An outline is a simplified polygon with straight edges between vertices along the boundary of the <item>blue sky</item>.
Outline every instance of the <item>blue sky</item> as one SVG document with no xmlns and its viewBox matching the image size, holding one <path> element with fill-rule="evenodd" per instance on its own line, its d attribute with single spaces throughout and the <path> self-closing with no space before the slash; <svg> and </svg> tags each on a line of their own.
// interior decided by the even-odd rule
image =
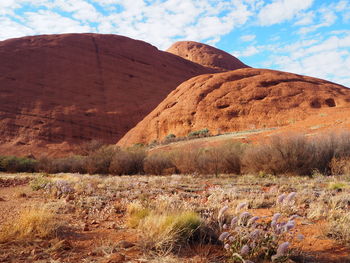
<svg viewBox="0 0 350 263">
<path fill-rule="evenodd" d="M 0 0 L 0 40 L 16 37 L 41 34 L 90 32 L 119 34 L 146 41 L 164 50 L 177 40 L 192 40 L 211 44 L 236 56 L 252 67 L 276 69 L 327 79 L 350 87 L 350 0 L 225 0 L 221 1 L 207 0 Z"/>
</svg>

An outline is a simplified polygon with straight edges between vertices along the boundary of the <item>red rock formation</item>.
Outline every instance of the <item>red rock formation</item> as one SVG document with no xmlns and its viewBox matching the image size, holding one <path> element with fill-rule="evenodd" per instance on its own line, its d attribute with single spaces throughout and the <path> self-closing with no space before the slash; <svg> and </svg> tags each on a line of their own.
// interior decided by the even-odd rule
<svg viewBox="0 0 350 263">
<path fill-rule="evenodd" d="M 223 51 L 208 45 L 196 42 L 190 41 L 180 41 L 173 44 L 173 45 L 166 51 L 207 67 L 222 71 L 226 71 L 238 69 L 243 68 L 249 67 L 243 63 L 238 59 L 231 55 Z"/>
<path fill-rule="evenodd" d="M 152 45 L 125 37 L 114 35 L 80 34 L 68 34 L 64 35 L 45 35 L 0 41 L 0 154 L 18 154 L 41 153 L 47 151 L 54 153 L 68 151 L 76 144 L 92 139 L 97 139 L 109 143 L 114 143 L 153 109 L 177 86 L 184 81 L 194 76 L 214 71 L 167 52 L 160 51 Z"/>
<path fill-rule="evenodd" d="M 156 140 L 163 140 L 166 135 L 171 134 L 178 136 L 185 136 L 190 132 L 207 128 L 215 135 L 218 131 L 225 132 L 287 125 L 298 120 L 302 120 L 311 115 L 319 114 L 321 108 L 334 108 L 339 111 L 345 108 L 350 108 L 350 89 L 324 80 L 294 74 L 271 70 L 247 68 L 223 73 L 201 75 L 193 78 L 183 83 L 172 92 L 168 96 L 161 104 L 120 140 L 118 144 L 124 146 L 139 142 L 146 143 Z"/>
</svg>

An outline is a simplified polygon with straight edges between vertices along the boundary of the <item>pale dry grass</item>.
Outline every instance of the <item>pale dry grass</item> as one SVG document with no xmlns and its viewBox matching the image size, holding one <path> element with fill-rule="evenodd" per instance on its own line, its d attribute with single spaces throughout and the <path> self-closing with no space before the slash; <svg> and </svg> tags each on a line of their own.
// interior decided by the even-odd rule
<svg viewBox="0 0 350 263">
<path fill-rule="evenodd" d="M 9 222 L 3 226 L 2 226 L 0 234 L 0 243 L 3 243 L 13 241 L 28 241 L 33 240 L 38 238 L 42 239 L 55 236 L 60 225 L 58 220 L 53 212 L 47 208 L 43 207 L 34 207 L 23 210 L 17 218 L 14 218 L 12 222 Z"/>
<path fill-rule="evenodd" d="M 159 253 L 166 255 L 185 244 L 193 234 L 201 226 L 201 219 L 196 213 L 189 211 L 182 211 L 177 213 L 159 214 L 151 214 L 140 221 L 137 229 L 140 231 L 143 247 L 147 250 L 154 250 Z"/>
</svg>

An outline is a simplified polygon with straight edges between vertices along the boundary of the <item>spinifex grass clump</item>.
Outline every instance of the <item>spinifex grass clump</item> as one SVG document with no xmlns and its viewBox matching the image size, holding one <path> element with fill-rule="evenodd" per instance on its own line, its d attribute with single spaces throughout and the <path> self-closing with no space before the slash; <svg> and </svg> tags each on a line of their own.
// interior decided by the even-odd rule
<svg viewBox="0 0 350 263">
<path fill-rule="evenodd" d="M 21 211 L 20 215 L 18 217 L 14 218 L 11 224 L 6 224 L 1 227 L 0 232 L 0 243 L 3 243 L 11 241 L 28 241 L 39 238 L 47 238 L 55 236 L 60 226 L 59 222 L 52 211 L 44 207 L 40 208 L 32 208 Z"/>
<path fill-rule="evenodd" d="M 257 216 L 253 216 L 248 212 L 243 212 L 232 218 L 229 224 L 222 224 L 223 231 L 218 239 L 224 243 L 224 247 L 228 252 L 233 262 L 248 262 L 264 260 L 270 260 L 273 262 L 285 262 L 288 258 L 288 252 L 289 242 L 285 242 L 285 240 L 290 239 L 292 235 L 291 231 L 295 225 L 294 216 L 285 222 L 280 220 L 281 214 L 277 213 L 269 220 L 261 219 Z M 227 207 L 221 209 L 218 218 L 221 222 Z M 240 211 L 240 208 L 235 210 Z"/>
<path fill-rule="evenodd" d="M 161 211 L 154 209 L 147 208 L 138 203 L 132 203 L 128 205 L 127 212 L 127 219 L 126 223 L 130 227 L 136 228 L 139 232 L 142 242 L 142 247 L 147 250 L 152 250 L 164 254 L 166 254 L 174 250 L 182 247 L 193 235 L 197 231 L 201 225 L 202 221 L 200 217 L 197 213 L 190 211 L 173 211 L 169 210 Z"/>
</svg>

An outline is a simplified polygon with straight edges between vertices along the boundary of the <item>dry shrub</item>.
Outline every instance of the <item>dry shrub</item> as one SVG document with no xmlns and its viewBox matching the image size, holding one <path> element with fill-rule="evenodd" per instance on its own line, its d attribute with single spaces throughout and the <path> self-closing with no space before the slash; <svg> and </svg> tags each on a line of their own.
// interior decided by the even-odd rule
<svg viewBox="0 0 350 263">
<path fill-rule="evenodd" d="M 57 173 L 61 172 L 66 173 L 78 173 L 101 174 L 109 174 L 109 173 L 117 175 L 129 174 L 139 174 L 143 173 L 143 161 L 146 155 L 145 150 L 140 147 L 133 147 L 126 150 L 123 150 L 118 147 L 113 145 L 103 146 L 94 151 L 91 150 L 87 156 L 81 156 L 77 155 L 61 158 L 56 158 L 42 157 L 39 161 L 38 170 L 43 172 L 52 173 Z"/>
<path fill-rule="evenodd" d="M 196 148 L 191 146 L 181 149 L 183 150 L 174 151 L 171 156 L 171 161 L 176 167 L 179 172 L 187 174 L 191 173 L 208 174 L 213 174 L 217 175 L 221 173 L 229 173 L 240 174 L 241 170 L 241 160 L 245 147 L 242 143 L 224 143 L 220 145 L 204 148 Z"/>
<path fill-rule="evenodd" d="M 331 174 L 334 175 L 350 175 L 350 158 L 348 157 L 342 157 L 338 158 L 332 158 L 330 165 Z"/>
<path fill-rule="evenodd" d="M 120 151 L 119 147 L 113 146 L 104 146 L 92 153 L 86 157 L 86 169 L 89 174 L 108 174 L 109 172 L 110 165 L 115 155 L 117 155 Z"/>
<path fill-rule="evenodd" d="M 350 132 L 343 131 L 336 133 L 336 132 L 324 134 L 317 137 L 313 140 L 316 148 L 315 153 L 315 159 L 317 160 L 315 168 L 322 172 L 329 175 L 332 171 L 332 162 L 333 158 L 340 159 L 345 159 L 350 157 Z"/>
<path fill-rule="evenodd" d="M 350 222 L 350 213 L 348 212 L 344 212 L 344 210 L 339 209 L 334 212 L 331 214 L 333 215 L 328 218 L 328 225 L 326 229 L 326 233 L 331 237 L 337 240 L 338 240 L 344 244 L 350 244 L 350 230 L 349 226 Z"/>
<path fill-rule="evenodd" d="M 112 157 L 109 168 L 109 172 L 112 174 L 117 175 L 127 175 L 142 174 L 143 172 L 143 165 L 146 154 L 145 150 L 141 147 L 133 147 L 126 150 L 121 150 L 117 151 L 115 155 Z"/>
<path fill-rule="evenodd" d="M 192 145 L 191 145 L 184 147 L 180 150 L 175 150 L 171 153 L 170 157 L 171 161 L 174 165 L 179 173 L 184 174 L 189 174 L 193 173 L 198 172 L 198 164 L 201 152 L 200 149 L 196 148 Z"/>
<path fill-rule="evenodd" d="M 222 156 L 222 152 L 219 148 L 215 147 L 209 147 L 211 148 L 201 149 L 200 151 L 196 169 L 198 173 L 203 174 L 213 174 L 217 176 L 221 171 Z"/>
<path fill-rule="evenodd" d="M 241 173 L 241 161 L 242 155 L 244 151 L 245 146 L 240 143 L 225 143 L 220 145 L 201 150 L 199 159 L 198 163 L 198 172 L 202 174 L 213 174 L 217 175 L 221 173 L 230 174 L 230 173 L 239 174 Z"/>
<path fill-rule="evenodd" d="M 22 211 L 18 217 L 12 219 L 11 223 L 3 225 L 0 234 L 0 243 L 5 243 L 11 241 L 28 241 L 33 240 L 37 238 L 47 238 L 55 236 L 60 226 L 58 220 L 55 216 L 54 213 L 46 208 L 31 208 Z"/>
<path fill-rule="evenodd" d="M 147 156 L 144 163 L 144 170 L 146 174 L 155 175 L 160 175 L 165 174 L 168 169 L 174 167 L 168 154 L 164 153 L 155 153 Z"/>
<path fill-rule="evenodd" d="M 301 134 L 285 134 L 272 136 L 266 141 L 258 145 L 252 145 L 245 153 L 243 160 L 244 167 L 246 172 L 263 172 L 273 174 L 284 174 L 311 175 L 313 171 L 317 170 L 324 174 L 330 174 L 332 171 L 332 164 L 336 170 L 335 161 L 331 162 L 334 158 L 338 159 L 342 159 L 350 157 L 350 132 L 342 132 L 340 133 L 329 133 L 320 135 L 316 137 L 307 137 Z"/>
<path fill-rule="evenodd" d="M 43 157 L 39 158 L 38 171 L 42 172 L 51 173 L 61 173 L 59 172 L 66 173 L 86 173 L 86 167 L 85 169 L 86 163 L 85 158 L 84 156 L 72 155 L 74 156 L 70 156 L 62 158 L 52 159 L 47 157 Z"/>
<path fill-rule="evenodd" d="M 222 164 L 222 168 L 224 173 L 230 173 L 239 174 L 241 173 L 242 163 L 242 158 L 246 148 L 246 145 L 241 143 L 229 143 L 222 145 L 223 157 Z"/>
<path fill-rule="evenodd" d="M 78 146 L 77 152 L 78 154 L 83 156 L 87 156 L 98 150 L 103 147 L 107 145 L 98 140 L 93 140 L 84 143 Z"/>
<path fill-rule="evenodd" d="M 249 147 L 245 153 L 243 160 L 245 170 L 249 172 L 263 172 L 273 174 L 287 174 L 306 175 L 310 174 L 315 167 L 315 147 L 304 135 L 298 134 L 285 134 L 281 135 L 276 135 L 272 136 L 262 144 Z"/>
</svg>

